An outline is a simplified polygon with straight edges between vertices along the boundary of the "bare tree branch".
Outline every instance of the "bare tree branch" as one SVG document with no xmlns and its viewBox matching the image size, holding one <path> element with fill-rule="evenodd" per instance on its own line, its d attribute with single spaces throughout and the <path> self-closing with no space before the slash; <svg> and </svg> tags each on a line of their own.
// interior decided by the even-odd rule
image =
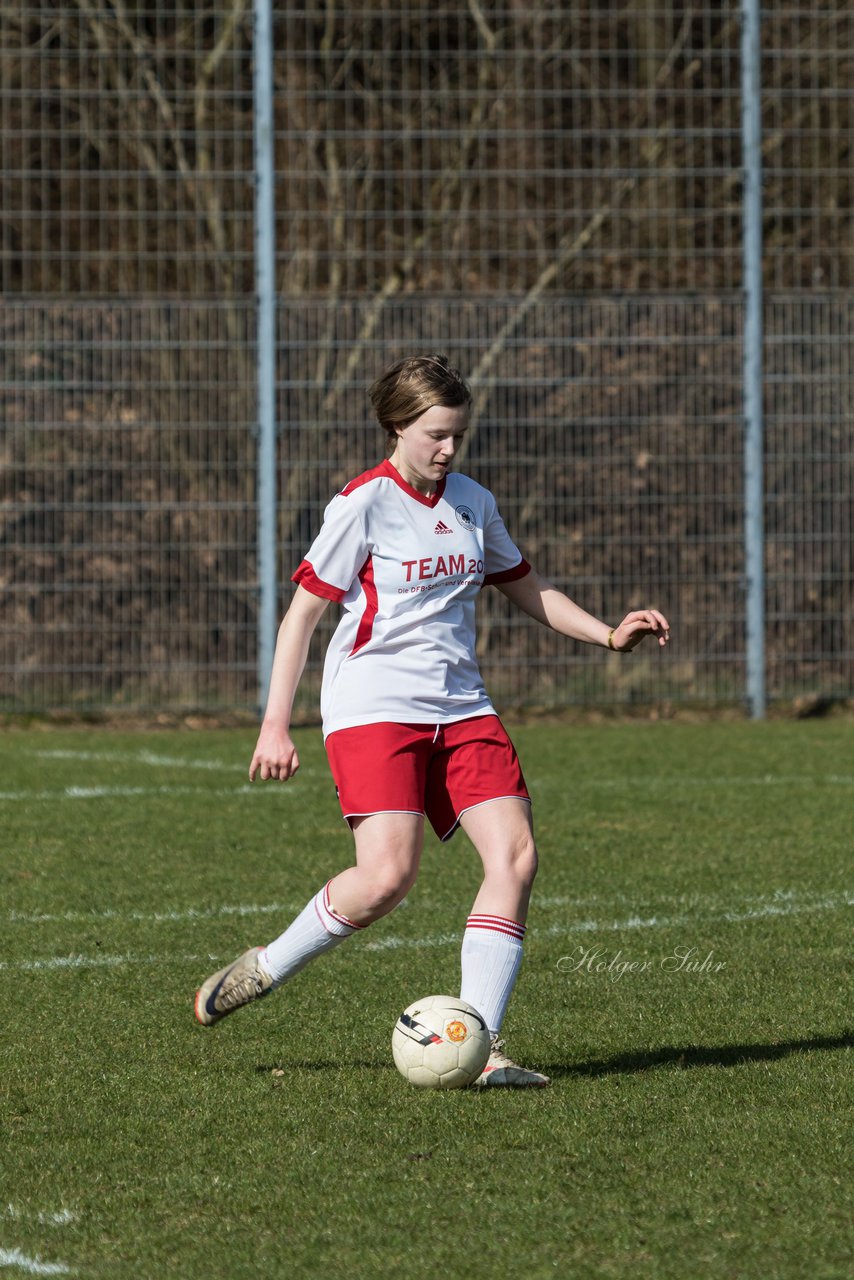
<svg viewBox="0 0 854 1280">
<path fill-rule="evenodd" d="M 196 147 L 196 170 L 199 177 L 198 186 L 204 192 L 206 219 L 211 239 L 220 256 L 228 294 L 233 293 L 234 273 L 229 253 L 220 197 L 215 185 L 210 179 L 210 150 L 205 137 L 207 106 L 210 84 L 224 56 L 232 46 L 237 28 L 244 15 L 247 0 L 232 0 L 232 6 L 223 23 L 216 43 L 202 62 L 194 90 L 195 143 Z"/>
</svg>

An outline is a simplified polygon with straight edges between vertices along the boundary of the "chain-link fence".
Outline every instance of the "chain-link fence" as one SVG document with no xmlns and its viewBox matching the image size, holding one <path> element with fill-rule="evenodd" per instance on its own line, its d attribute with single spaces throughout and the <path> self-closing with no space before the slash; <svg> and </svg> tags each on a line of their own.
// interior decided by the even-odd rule
<svg viewBox="0 0 854 1280">
<path fill-rule="evenodd" d="M 737 702 L 743 695 L 745 655 L 739 4 L 677 1 L 538 5 L 465 0 L 449 5 L 327 2 L 274 8 L 280 559 L 283 583 L 304 553 L 331 492 L 381 453 L 364 389 L 387 360 L 409 350 L 447 350 L 475 383 L 475 422 L 464 466 L 492 488 L 523 552 L 588 608 L 614 620 L 641 601 L 661 605 L 675 626 L 667 657 L 640 652 L 627 661 L 557 641 L 485 593 L 480 631 L 484 674 L 501 705 Z M 257 704 L 256 337 L 253 265 L 252 16 L 249 3 L 91 1 L 59 7 L 20 2 L 0 7 L 2 434 L 0 441 L 0 705 L 5 707 L 248 708 Z M 771 698 L 854 694 L 851 504 L 852 252 L 850 158 L 854 4 L 778 5 L 763 14 L 766 394 L 767 662 Z M 303 706 L 315 706 L 316 664 L 306 680 Z"/>
</svg>

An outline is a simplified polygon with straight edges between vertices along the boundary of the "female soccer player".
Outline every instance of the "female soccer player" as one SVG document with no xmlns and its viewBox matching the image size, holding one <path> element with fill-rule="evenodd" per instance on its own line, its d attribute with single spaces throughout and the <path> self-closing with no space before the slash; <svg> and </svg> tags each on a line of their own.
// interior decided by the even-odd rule
<svg viewBox="0 0 854 1280">
<path fill-rule="evenodd" d="M 670 624 L 654 609 L 631 612 L 614 628 L 590 615 L 532 569 L 508 535 L 491 492 L 450 469 L 466 429 L 471 397 L 467 384 L 444 356 L 415 356 L 398 361 L 375 382 L 369 392 L 378 421 L 388 436 L 390 457 L 350 482 L 328 505 L 319 534 L 292 578 L 298 585 L 279 632 L 266 711 L 249 771 L 250 778 L 289 780 L 300 765 L 289 727 L 292 706 L 313 631 L 331 600 L 344 609 L 326 655 L 321 697 L 324 741 L 342 810 L 355 839 L 355 863 L 328 881 L 283 934 L 264 947 L 254 947 L 204 982 L 195 998 L 195 1016 L 205 1027 L 288 981 L 311 960 L 393 910 L 416 880 L 423 842 L 425 815 L 442 841 L 462 826 L 482 860 L 484 875 L 463 935 L 461 997 L 482 1013 L 493 1039 L 493 1050 L 478 1086 L 543 1086 L 547 1076 L 519 1066 L 504 1054 L 498 1036 L 519 969 L 529 897 L 537 863 L 530 800 L 515 751 L 486 693 L 475 655 L 475 603 L 483 586 L 493 584 L 533 619 L 571 638 L 625 653 L 652 634 L 665 646 Z"/>
</svg>

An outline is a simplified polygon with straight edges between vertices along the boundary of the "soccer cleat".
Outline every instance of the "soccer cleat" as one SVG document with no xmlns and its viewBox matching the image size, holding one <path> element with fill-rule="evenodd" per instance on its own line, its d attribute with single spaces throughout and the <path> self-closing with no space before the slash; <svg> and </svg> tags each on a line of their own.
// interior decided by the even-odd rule
<svg viewBox="0 0 854 1280">
<path fill-rule="evenodd" d="M 241 1007 L 269 993 L 272 988 L 272 978 L 259 966 L 258 957 L 263 947 L 253 947 L 235 961 L 208 978 L 196 993 L 194 1009 L 198 1022 L 205 1026 L 210 1026 Z"/>
<path fill-rule="evenodd" d="M 491 1051 L 484 1070 L 471 1087 L 479 1088 L 492 1087 L 543 1087 L 551 1084 L 548 1076 L 533 1070 L 521 1067 L 502 1052 L 504 1041 L 493 1036 Z"/>
</svg>

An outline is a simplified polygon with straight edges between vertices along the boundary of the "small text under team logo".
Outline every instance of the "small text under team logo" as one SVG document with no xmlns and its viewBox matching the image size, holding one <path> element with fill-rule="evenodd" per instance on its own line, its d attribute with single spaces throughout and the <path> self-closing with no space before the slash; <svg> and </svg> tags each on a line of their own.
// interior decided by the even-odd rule
<svg viewBox="0 0 854 1280">
<path fill-rule="evenodd" d="M 436 534 L 451 534 L 453 530 L 440 520 L 435 527 L 434 532 Z"/>
</svg>

